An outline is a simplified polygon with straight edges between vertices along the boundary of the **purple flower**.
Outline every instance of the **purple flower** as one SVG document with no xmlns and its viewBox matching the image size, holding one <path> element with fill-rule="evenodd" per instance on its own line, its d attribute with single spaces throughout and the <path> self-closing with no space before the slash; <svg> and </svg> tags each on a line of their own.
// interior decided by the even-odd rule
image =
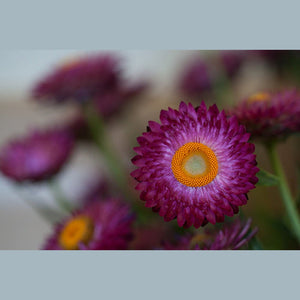
<svg viewBox="0 0 300 300">
<path fill-rule="evenodd" d="M 237 74 L 246 58 L 246 54 L 245 51 L 242 51 L 232 50 L 230 51 L 222 51 L 220 55 L 220 58 L 224 69 L 228 77 L 232 78 L 233 77 Z"/>
<path fill-rule="evenodd" d="M 190 96 L 197 96 L 202 94 L 202 93 L 210 90 L 212 85 L 211 82 L 212 80 L 210 75 L 206 64 L 203 60 L 199 59 L 198 59 L 189 64 L 184 71 L 180 80 L 180 89 L 186 94 Z"/>
<path fill-rule="evenodd" d="M 252 220 L 248 218 L 247 222 L 243 222 L 239 219 L 237 219 L 233 222 L 225 225 L 222 229 L 217 232 L 208 234 L 211 237 L 204 243 L 203 250 L 236 250 L 240 249 L 248 243 L 254 236 L 257 233 L 258 229 L 256 226 L 253 230 L 250 229 Z"/>
<path fill-rule="evenodd" d="M 167 250 L 236 250 L 240 249 L 245 248 L 250 240 L 257 234 L 258 228 L 251 229 L 252 220 L 242 221 L 239 218 L 230 223 L 224 223 L 223 228 L 219 230 L 206 230 L 201 233 L 193 235 L 189 235 L 183 236 L 177 239 L 177 243 L 164 242 L 162 249 Z"/>
<path fill-rule="evenodd" d="M 229 112 L 230 115 L 234 115 L 238 118 L 239 122 L 245 125 L 247 129 L 251 134 L 251 137 L 267 140 L 282 139 L 293 133 L 300 131 L 300 93 L 294 89 L 277 93 L 269 93 L 265 92 L 256 94 L 244 100 L 231 110 Z"/>
<path fill-rule="evenodd" d="M 122 85 L 113 90 L 108 91 L 100 95 L 94 99 L 94 105 L 97 112 L 103 117 L 107 119 L 113 116 L 121 110 L 124 106 L 124 105 L 137 97 L 143 93 L 148 86 L 147 81 L 140 81 L 136 83 L 127 84 L 127 83 Z"/>
<path fill-rule="evenodd" d="M 132 239 L 132 230 L 131 226 L 134 218 L 127 205 L 122 204 L 118 199 L 108 198 L 101 201 L 90 203 L 82 209 L 76 212 L 70 217 L 56 226 L 52 235 L 47 240 L 43 248 L 46 250 L 120 250 L 127 249 L 129 241 Z"/>
<path fill-rule="evenodd" d="M 96 113 L 107 121 L 118 114 L 126 104 L 138 97 L 146 90 L 149 84 L 145 81 L 139 81 L 139 82 L 127 84 L 121 87 L 117 87 L 113 90 L 107 92 L 94 98 L 92 101 L 93 103 L 93 107 L 96 111 Z M 72 132 L 75 138 L 83 140 L 88 140 L 92 137 L 87 124 L 86 120 L 81 111 L 80 111 L 62 126 L 71 132 Z"/>
<path fill-rule="evenodd" d="M 131 160 L 138 168 L 130 174 L 139 182 L 135 188 L 141 192 L 140 198 L 145 201 L 145 205 L 158 212 L 167 221 L 177 218 L 178 225 L 188 227 L 193 226 L 197 228 L 208 223 L 224 222 L 224 215 L 232 216 L 238 212 L 238 207 L 247 203 L 247 193 L 254 188 L 258 180 L 255 175 L 259 170 L 256 166 L 256 157 L 253 153 L 255 148 L 253 144 L 247 142 L 250 136 L 245 130 L 244 126 L 240 125 L 235 118 L 227 118 L 223 110 L 221 114 L 215 104 L 208 109 L 203 101 L 196 110 L 192 105 L 181 102 L 179 111 L 169 108 L 168 112 L 162 109 L 160 116 L 161 124 L 151 121 L 149 123 L 149 130 L 137 139 L 141 147 L 134 148 L 138 155 Z"/>
<path fill-rule="evenodd" d="M 58 67 L 39 82 L 35 86 L 32 93 L 35 99 L 43 101 L 49 101 L 63 102 L 71 100 L 81 102 L 91 99 L 96 96 L 115 88 L 118 83 L 120 75 L 120 70 L 119 59 L 112 55 L 98 54 L 79 58 L 63 64 Z"/>
<path fill-rule="evenodd" d="M 12 179 L 19 182 L 28 181 L 39 181 L 48 179 L 58 173 L 69 157 L 73 149 L 73 136 L 68 131 L 59 129 L 51 129 L 53 130 L 41 131 L 35 131 L 24 138 L 15 140 L 6 145 L 0 152 L 0 169 L 3 174 Z"/>
</svg>

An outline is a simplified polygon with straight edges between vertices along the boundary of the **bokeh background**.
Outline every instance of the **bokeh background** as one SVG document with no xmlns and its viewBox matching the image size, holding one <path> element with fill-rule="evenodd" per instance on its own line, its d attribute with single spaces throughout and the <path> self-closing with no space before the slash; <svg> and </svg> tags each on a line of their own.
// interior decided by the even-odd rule
<svg viewBox="0 0 300 300">
<path fill-rule="evenodd" d="M 217 102 L 220 107 L 227 108 L 244 98 L 261 91 L 276 91 L 287 88 L 299 87 L 299 63 L 296 51 L 260 53 L 248 52 L 245 61 L 237 67 L 234 76 L 228 76 L 220 58 L 223 51 L 108 51 L 121 57 L 124 74 L 131 79 L 145 78 L 149 83 L 147 90 L 139 97 L 124 107 L 121 112 L 109 120 L 108 127 L 114 146 L 130 170 L 134 168 L 129 161 L 134 154 L 132 149 L 136 144 L 136 137 L 145 130 L 148 120 L 158 120 L 160 110 L 169 107 L 178 107 L 180 100 L 189 101 L 196 105 L 203 100 L 210 104 Z M 31 99 L 30 91 L 36 82 L 62 61 L 81 55 L 97 53 L 102 51 L 53 50 L 28 51 L 0 51 L 0 148 L 12 138 L 21 136 L 33 128 L 47 128 L 53 124 L 65 122 L 77 113 L 72 105 L 55 106 L 39 104 Z M 31 188 L 17 186 L 0 174 L 0 249 L 39 249 L 47 235 L 53 230 L 26 202 L 39 202 L 46 203 L 54 207 L 55 203 L 50 192 L 45 184 L 38 184 Z M 283 217 L 284 209 L 276 187 L 259 187 L 249 193 L 249 203 L 242 208 L 244 213 L 253 219 L 253 223 L 259 227 L 258 236 L 266 249 L 293 249 L 295 245 L 288 232 L 276 219 Z M 92 183 L 105 176 L 106 170 L 95 148 L 87 142 L 81 142 L 77 146 L 70 160 L 57 177 L 59 184 L 70 201 L 76 203 Z M 198 59 L 207 64 L 213 88 L 204 90 L 200 93 L 192 95 L 181 89 L 180 81 L 186 69 Z M 299 181 L 297 170 L 299 163 L 299 137 L 292 137 L 280 145 L 279 149 L 292 191 L 295 196 Z M 263 147 L 257 145 L 256 150 L 259 166 L 272 172 Z"/>
</svg>

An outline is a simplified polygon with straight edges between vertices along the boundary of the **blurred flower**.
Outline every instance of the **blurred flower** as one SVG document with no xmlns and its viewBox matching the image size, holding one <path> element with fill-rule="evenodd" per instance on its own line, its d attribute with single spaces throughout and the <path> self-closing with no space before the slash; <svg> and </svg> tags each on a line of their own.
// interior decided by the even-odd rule
<svg viewBox="0 0 300 300">
<path fill-rule="evenodd" d="M 176 243 L 170 243 L 166 242 L 162 245 L 164 250 L 236 250 L 241 249 L 246 246 L 249 241 L 254 237 L 258 230 L 258 228 L 251 229 L 252 220 L 250 218 L 245 222 L 237 219 L 232 222 L 224 224 L 222 230 L 206 230 L 202 233 L 197 234 L 192 236 L 186 236 L 180 237 Z"/>
<path fill-rule="evenodd" d="M 120 75 L 120 70 L 119 59 L 112 55 L 97 54 L 79 58 L 63 64 L 49 74 L 39 82 L 35 86 L 32 93 L 35 99 L 43 101 L 49 101 L 63 102 L 71 100 L 74 101 L 83 102 L 108 91 L 115 88 L 118 83 Z"/>
<path fill-rule="evenodd" d="M 226 73 L 228 77 L 232 78 L 233 77 L 237 74 L 246 58 L 246 54 L 245 51 L 232 50 L 230 51 L 221 51 L 220 56 L 221 62 Z"/>
<path fill-rule="evenodd" d="M 87 126 L 86 119 L 85 121 L 84 117 L 81 112 L 79 112 L 74 116 L 72 116 L 69 120 L 65 121 L 64 122 L 61 126 L 72 133 L 75 139 L 80 140 L 88 140 L 92 138 L 91 132 L 89 130 Z"/>
<path fill-rule="evenodd" d="M 258 93 L 244 100 L 235 107 L 229 111 L 229 115 L 234 115 L 238 118 L 239 122 L 245 125 L 247 129 L 251 134 L 251 137 L 258 138 L 265 140 L 271 140 L 282 139 L 295 132 L 300 132 L 300 93 L 294 89 L 277 93 Z"/>
<path fill-rule="evenodd" d="M 44 246 L 43 249 L 48 250 L 120 250 L 127 249 L 129 241 L 132 239 L 132 230 L 131 226 L 134 219 L 133 214 L 129 212 L 129 207 L 123 204 L 118 200 L 110 198 L 104 200 L 90 203 L 82 209 L 76 212 L 70 217 L 60 224 L 56 226 L 53 234 L 49 237 Z"/>
<path fill-rule="evenodd" d="M 299 57 L 300 51 L 298 50 L 256 50 L 255 53 L 266 61 L 272 65 L 280 72 L 285 68 L 288 62 L 291 57 Z"/>
<path fill-rule="evenodd" d="M 58 173 L 69 157 L 73 149 L 74 142 L 73 137 L 67 130 L 55 129 L 44 131 L 35 131 L 23 138 L 12 141 L 3 148 L 0 153 L 0 169 L 3 174 L 12 179 L 19 182 L 26 181 L 39 181 L 48 179 Z"/>
<path fill-rule="evenodd" d="M 258 172 L 254 153 L 254 145 L 247 142 L 250 136 L 245 130 L 244 126 L 240 125 L 235 118 L 227 119 L 223 110 L 221 114 L 215 104 L 207 110 L 204 102 L 195 110 L 192 105 L 181 102 L 178 111 L 170 108 L 166 111 L 161 111 L 160 118 L 162 124 L 150 121 L 148 131 L 138 138 L 139 146 L 133 149 L 139 154 L 131 160 L 138 168 L 130 174 L 139 182 L 135 188 L 141 191 L 140 198 L 146 202 L 145 206 L 150 207 L 164 217 L 166 222 L 176 218 L 179 226 L 189 227 L 193 225 L 197 228 L 208 223 L 224 222 L 224 215 L 232 216 L 238 212 L 238 207 L 247 203 L 247 193 L 254 188 L 258 178 L 254 175 Z"/>
<path fill-rule="evenodd" d="M 103 201 L 101 200 L 110 196 L 108 195 L 111 195 L 112 188 L 109 184 L 108 180 L 103 178 L 101 178 L 94 182 L 87 185 L 86 190 L 80 198 L 81 202 L 83 206 L 89 204 L 89 203 L 98 202 Z"/>
<path fill-rule="evenodd" d="M 145 81 L 140 81 L 140 82 L 128 84 L 128 83 L 124 84 L 124 85 L 100 95 L 94 99 L 94 105 L 96 110 L 102 117 L 107 119 L 112 116 L 119 112 L 124 105 L 138 96 L 148 87 L 148 83 Z"/>
<path fill-rule="evenodd" d="M 210 91 L 212 87 L 212 81 L 211 76 L 209 73 L 208 68 L 206 64 L 202 59 L 199 59 L 194 61 L 186 67 L 180 79 L 180 89 L 186 94 L 190 96 L 200 96 L 203 92 Z"/>
<path fill-rule="evenodd" d="M 244 246 L 254 237 L 258 230 L 257 226 L 252 230 L 250 229 L 252 220 L 248 218 L 247 222 L 243 222 L 239 219 L 237 219 L 233 222 L 225 225 L 220 231 L 208 234 L 211 237 L 204 243 L 203 250 L 236 250 L 240 249 Z"/>
<path fill-rule="evenodd" d="M 138 97 L 147 89 L 148 85 L 147 81 L 141 81 L 129 84 L 127 83 L 123 86 L 110 91 L 96 97 L 92 100 L 93 104 L 93 107 L 99 115 L 106 120 L 108 120 L 118 114 L 126 104 Z M 91 134 L 87 125 L 87 123 L 81 111 L 80 111 L 63 125 L 66 129 L 71 131 L 74 135 L 75 138 L 83 140 L 88 140 L 92 138 Z"/>
</svg>

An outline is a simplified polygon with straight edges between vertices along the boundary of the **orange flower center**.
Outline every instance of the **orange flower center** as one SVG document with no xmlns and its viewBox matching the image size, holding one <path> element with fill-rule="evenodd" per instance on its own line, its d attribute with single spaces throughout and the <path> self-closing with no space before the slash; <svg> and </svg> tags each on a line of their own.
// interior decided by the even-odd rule
<svg viewBox="0 0 300 300">
<path fill-rule="evenodd" d="M 271 95 L 269 93 L 263 92 L 259 92 L 261 93 L 257 93 L 248 98 L 248 102 L 250 103 L 254 102 L 258 102 L 269 101 L 271 99 Z"/>
<path fill-rule="evenodd" d="M 208 147 L 203 144 L 194 142 L 191 142 L 184 145 L 177 150 L 174 155 L 172 159 L 171 165 L 173 173 L 176 179 L 181 183 L 187 186 L 194 187 L 198 187 L 206 185 L 212 181 L 216 176 L 218 172 L 218 162 L 216 157 L 213 151 Z"/>
<path fill-rule="evenodd" d="M 78 248 L 79 243 L 83 243 L 86 244 L 91 240 L 93 233 L 94 228 L 93 223 L 91 219 L 85 216 L 77 216 L 70 220 L 64 227 L 59 237 L 59 242 L 63 249 L 70 250 L 77 250 Z"/>
</svg>

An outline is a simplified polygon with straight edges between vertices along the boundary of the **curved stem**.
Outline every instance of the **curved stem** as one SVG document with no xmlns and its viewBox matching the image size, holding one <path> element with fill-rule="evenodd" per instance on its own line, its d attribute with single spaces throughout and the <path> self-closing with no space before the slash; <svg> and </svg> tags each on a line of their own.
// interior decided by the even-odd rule
<svg viewBox="0 0 300 300">
<path fill-rule="evenodd" d="M 285 208 L 290 221 L 290 225 L 293 232 L 300 245 L 300 219 L 297 210 L 295 201 L 294 201 L 290 190 L 288 185 L 287 180 L 276 149 L 276 144 L 274 143 L 269 144 L 271 145 L 267 145 L 267 148 L 271 163 L 276 175 L 279 177 L 279 187 Z"/>
<path fill-rule="evenodd" d="M 94 108 L 87 104 L 83 109 L 84 114 L 93 138 L 97 145 L 102 155 L 104 155 L 106 161 L 109 167 L 110 171 L 116 182 L 121 191 L 126 195 L 131 198 L 132 196 L 128 188 L 126 172 L 124 170 L 118 156 L 111 145 L 106 133 L 105 125 L 100 115 L 96 112 Z"/>
<path fill-rule="evenodd" d="M 54 224 L 60 220 L 62 216 L 56 211 L 44 205 L 38 203 L 43 203 L 40 201 L 37 203 L 34 201 L 32 201 L 32 197 L 28 197 L 23 193 L 18 185 L 15 185 L 15 190 L 16 190 L 19 197 L 21 199 L 35 211 L 40 217 L 46 221 L 51 224 Z"/>
<path fill-rule="evenodd" d="M 74 209 L 72 205 L 68 201 L 66 198 L 57 182 L 53 180 L 53 181 L 50 182 L 51 189 L 53 193 L 53 195 L 59 207 L 64 211 L 68 213 L 71 213 L 73 210 Z"/>
<path fill-rule="evenodd" d="M 107 136 L 107 132 L 102 117 L 97 112 L 92 105 L 87 104 L 83 108 L 83 112 L 89 128 L 93 138 L 97 145 L 100 152 L 104 157 L 113 178 L 116 182 L 116 184 L 120 191 L 122 192 L 124 200 L 127 200 L 130 204 L 133 211 L 137 213 L 137 222 L 146 223 L 149 218 L 153 218 L 153 212 L 144 206 L 142 206 L 135 201 L 136 196 L 133 189 L 131 189 L 128 180 L 127 176 L 127 172 L 122 163 L 119 157 L 112 147 L 109 137 Z"/>
</svg>

